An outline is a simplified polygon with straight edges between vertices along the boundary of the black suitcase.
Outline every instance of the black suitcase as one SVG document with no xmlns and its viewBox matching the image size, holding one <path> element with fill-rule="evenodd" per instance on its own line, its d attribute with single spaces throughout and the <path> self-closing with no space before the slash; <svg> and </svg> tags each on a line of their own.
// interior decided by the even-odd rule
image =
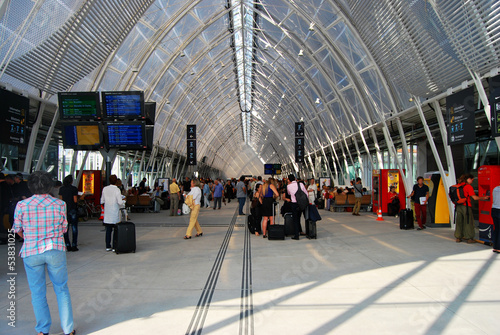
<svg viewBox="0 0 500 335">
<path fill-rule="evenodd" d="M 414 225 L 413 210 L 411 209 L 404 209 L 399 212 L 400 224 L 400 229 L 408 230 L 413 229 L 414 229 Z"/>
<path fill-rule="evenodd" d="M 285 235 L 288 236 L 293 236 L 295 233 L 294 228 L 293 217 L 292 213 L 285 213 L 284 218 L 284 223 Z"/>
<path fill-rule="evenodd" d="M 267 232 L 268 240 L 285 240 L 285 225 L 280 225 L 279 222 L 279 203 L 275 201 L 274 206 L 274 224 L 272 225 L 268 224 L 268 230 Z"/>
<path fill-rule="evenodd" d="M 306 227 L 306 236 L 310 239 L 317 239 L 316 221 L 313 221 L 308 219 L 305 223 Z"/>
<path fill-rule="evenodd" d="M 113 237 L 113 244 L 116 254 L 132 252 L 135 253 L 136 249 L 136 241 L 135 224 L 129 221 L 123 221 L 121 222 L 116 224 Z M 127 219 L 126 212 L 122 211 L 122 216 L 123 220 Z"/>
</svg>

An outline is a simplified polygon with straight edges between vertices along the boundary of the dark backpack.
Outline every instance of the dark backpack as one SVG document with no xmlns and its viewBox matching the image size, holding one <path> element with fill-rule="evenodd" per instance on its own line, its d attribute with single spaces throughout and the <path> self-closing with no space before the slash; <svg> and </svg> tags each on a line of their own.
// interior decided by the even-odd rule
<svg viewBox="0 0 500 335">
<path fill-rule="evenodd" d="M 465 196 L 464 187 L 467 183 L 463 183 L 461 184 L 457 184 L 449 187 L 449 196 L 452 202 L 456 205 L 467 205 L 467 197 Z"/>
<path fill-rule="evenodd" d="M 298 189 L 296 193 L 295 192 L 295 197 L 300 210 L 303 211 L 307 208 L 309 204 L 309 200 L 308 197 L 305 192 L 303 192 L 300 186 L 300 184 L 298 184 Z"/>
</svg>

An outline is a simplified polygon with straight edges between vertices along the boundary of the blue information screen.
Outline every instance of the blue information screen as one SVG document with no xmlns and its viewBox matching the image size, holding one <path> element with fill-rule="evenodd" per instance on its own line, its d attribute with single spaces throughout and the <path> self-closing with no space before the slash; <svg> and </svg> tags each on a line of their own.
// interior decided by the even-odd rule
<svg viewBox="0 0 500 335">
<path fill-rule="evenodd" d="M 108 142 L 110 147 L 136 146 L 144 146 L 144 135 L 143 131 L 144 127 L 142 125 L 138 124 L 129 125 L 125 124 L 113 125 L 112 124 L 107 126 L 108 134 Z"/>
<path fill-rule="evenodd" d="M 142 109 L 143 102 L 141 94 L 104 94 L 103 97 L 106 114 L 107 117 L 120 117 L 139 118 L 143 116 Z"/>
</svg>

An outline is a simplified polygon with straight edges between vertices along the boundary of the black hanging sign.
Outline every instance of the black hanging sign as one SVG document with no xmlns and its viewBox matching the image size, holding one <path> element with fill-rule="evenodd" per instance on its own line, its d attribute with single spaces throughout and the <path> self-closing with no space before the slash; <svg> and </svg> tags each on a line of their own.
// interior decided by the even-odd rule
<svg viewBox="0 0 500 335">
<path fill-rule="evenodd" d="M 196 125 L 187 125 L 187 139 L 193 140 L 196 139 Z"/>
<path fill-rule="evenodd" d="M 446 98 L 446 104 L 448 120 L 448 145 L 471 143 L 475 142 L 476 138 L 475 133 L 475 113 L 474 92 L 474 88 L 470 87 L 455 94 L 451 95 Z"/>
<path fill-rule="evenodd" d="M 295 125 L 295 137 L 304 137 L 304 122 L 296 122 Z"/>
<path fill-rule="evenodd" d="M 489 79 L 489 87 L 490 95 L 489 99 L 491 114 L 491 123 L 492 137 L 496 137 L 500 136 L 500 75 L 495 76 Z"/>
</svg>

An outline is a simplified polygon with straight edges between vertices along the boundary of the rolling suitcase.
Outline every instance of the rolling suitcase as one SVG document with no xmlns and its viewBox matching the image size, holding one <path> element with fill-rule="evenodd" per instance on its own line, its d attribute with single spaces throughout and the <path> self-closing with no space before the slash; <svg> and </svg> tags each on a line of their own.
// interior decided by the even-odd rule
<svg viewBox="0 0 500 335">
<path fill-rule="evenodd" d="M 413 210 L 411 209 L 404 209 L 399 212 L 400 224 L 400 229 L 409 230 L 414 228 Z"/>
<path fill-rule="evenodd" d="M 275 213 L 274 220 L 274 225 L 268 225 L 268 230 L 267 234 L 268 236 L 268 240 L 285 240 L 285 225 L 283 225 L 279 224 L 279 203 L 275 202 L 274 204 L 275 208 L 274 215 Z"/>
<path fill-rule="evenodd" d="M 317 239 L 316 221 L 313 221 L 308 219 L 305 223 L 306 229 L 306 236 L 310 239 Z"/>
<path fill-rule="evenodd" d="M 116 254 L 132 252 L 135 253 L 136 249 L 136 243 L 135 224 L 129 221 L 122 221 L 122 222 L 116 224 L 114 233 L 113 238 L 113 244 Z M 126 211 L 124 214 L 122 211 L 122 218 L 125 220 L 126 216 Z"/>
<path fill-rule="evenodd" d="M 284 223 L 285 235 L 288 236 L 292 236 L 295 234 L 294 229 L 293 217 L 292 213 L 285 213 L 284 218 Z"/>
</svg>

